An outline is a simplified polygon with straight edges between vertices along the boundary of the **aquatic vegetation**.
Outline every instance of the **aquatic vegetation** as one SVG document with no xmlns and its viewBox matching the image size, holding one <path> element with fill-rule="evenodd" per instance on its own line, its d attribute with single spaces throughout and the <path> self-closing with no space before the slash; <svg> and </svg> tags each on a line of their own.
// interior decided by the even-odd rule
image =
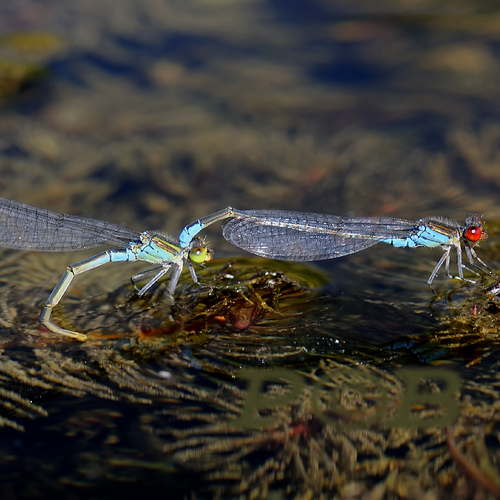
<svg viewBox="0 0 500 500">
<path fill-rule="evenodd" d="M 391 428 L 390 417 L 396 410 L 405 391 L 401 383 L 388 369 L 326 362 L 312 372 L 301 372 L 308 380 L 317 381 L 320 375 L 328 372 L 341 390 L 345 382 L 340 375 L 362 378 L 376 377 L 388 394 L 387 414 L 377 424 L 358 429 L 350 427 L 340 414 L 329 414 L 344 424 L 340 429 L 332 425 L 325 425 L 315 417 L 311 405 L 311 385 L 291 405 L 270 409 L 267 413 L 276 419 L 276 426 L 270 429 L 244 429 L 232 426 L 231 421 L 243 409 L 245 394 L 237 384 L 219 381 L 218 393 L 234 403 L 232 411 L 228 411 L 228 406 L 210 411 L 202 401 L 187 411 L 180 409 L 166 409 L 156 412 L 156 416 L 143 420 L 143 425 L 164 442 L 162 450 L 170 460 L 190 470 L 203 473 L 210 491 L 216 496 L 242 495 L 246 498 L 265 498 L 272 489 L 286 496 L 302 495 L 321 498 L 337 494 L 340 498 L 352 490 L 360 494 L 375 488 L 383 495 L 398 495 L 404 498 L 410 495 L 439 494 L 451 489 L 457 491 L 463 487 L 463 480 L 457 481 L 460 476 L 448 451 L 449 431 L 444 427 L 432 427 L 421 429 L 412 426 Z M 465 434 L 480 422 L 498 422 L 500 407 L 497 393 L 495 406 L 484 415 L 484 397 L 489 393 L 490 375 L 487 381 L 471 387 L 467 381 L 462 393 L 459 420 L 455 427 Z M 344 393 L 337 402 L 345 409 L 359 408 L 359 395 L 344 388 Z M 432 408 L 415 407 L 416 412 L 423 418 L 437 415 Z M 270 383 L 267 393 L 278 397 L 286 387 Z M 365 393 L 367 405 L 374 394 Z M 440 391 L 435 384 L 432 391 Z"/>
<path fill-rule="evenodd" d="M 334 312 L 337 299 L 320 294 L 325 275 L 306 265 L 264 268 L 261 259 L 216 261 L 199 275 L 206 288 L 193 286 L 186 275 L 181 281 L 176 308 L 163 304 L 161 285 L 147 299 L 135 297 L 131 284 L 102 295 L 102 280 L 89 288 L 97 296 L 84 299 L 73 296 L 60 315 L 68 325 L 94 330 L 89 344 L 73 345 L 42 331 L 36 322 L 38 304 L 48 292 L 33 282 L 51 286 L 50 274 L 60 271 L 58 265 L 31 267 L 29 271 L 7 252 L 1 279 L 9 283 L 12 273 L 18 274 L 20 282 L 0 295 L 0 340 L 5 349 L 0 361 L 0 379 L 4 390 L 0 395 L 1 424 L 20 430 L 28 418 L 47 417 L 47 397 L 56 401 L 59 394 L 102 401 L 95 409 L 82 408 L 46 430 L 73 438 L 80 448 L 74 459 L 79 466 L 64 475 L 64 485 L 96 484 L 95 470 L 117 482 L 128 476 L 138 479 L 160 471 L 174 475 L 194 474 L 208 496 L 266 498 L 273 491 L 285 496 L 321 497 L 362 495 L 374 488 L 382 495 L 423 495 L 476 487 L 473 475 L 461 480 L 456 464 L 470 463 L 472 451 L 466 451 L 466 462 L 455 459 L 445 427 L 392 426 L 407 390 L 398 374 L 398 362 L 432 359 L 431 355 L 437 349 L 436 361 L 456 356 L 454 345 L 415 338 L 404 351 L 396 346 L 341 343 L 328 326 L 327 311 Z M 457 400 L 460 415 L 454 425 L 458 444 L 479 425 L 495 422 L 488 435 L 488 451 L 495 468 L 494 440 L 500 415 L 499 377 L 485 365 L 491 357 L 482 357 L 482 363 L 460 372 L 464 382 Z M 276 424 L 270 428 L 233 426 L 243 413 L 248 397 L 247 381 L 240 377 L 241 367 L 287 367 L 305 381 L 298 397 L 284 405 L 259 410 L 257 418 L 275 418 Z M 411 418 L 427 422 L 443 417 L 443 409 L 431 404 L 413 405 Z M 273 381 L 266 385 L 269 398 L 287 395 L 288 385 Z M 125 423 L 141 446 L 130 449 L 128 434 L 120 430 Z M 438 395 L 443 386 L 430 380 L 422 388 Z M 484 325 L 496 318 L 486 307 L 481 318 Z M 461 322 L 479 319 L 473 315 L 456 314 Z M 122 272 L 112 279 L 123 283 Z M 342 310 L 342 320 L 347 321 L 348 310 Z M 93 443 L 93 451 L 86 450 L 86 442 Z M 103 276 L 115 275 L 111 268 Z M 453 342 L 458 343 L 458 326 Z M 448 352 L 438 353 L 446 345 Z"/>
<path fill-rule="evenodd" d="M 0 51 L 10 51 L 25 55 L 26 57 L 40 55 L 45 56 L 61 50 L 64 46 L 65 42 L 62 37 L 53 33 L 45 32 L 40 32 L 26 31 L 24 32 L 13 32 L 6 34 L 0 35 Z"/>
<path fill-rule="evenodd" d="M 178 389 L 172 389 L 162 375 L 155 375 L 140 365 L 162 358 L 169 351 L 174 356 L 185 350 L 193 360 L 181 362 L 180 366 L 201 363 L 188 351 L 196 346 L 202 346 L 219 335 L 236 346 L 238 335 L 266 316 L 274 317 L 274 322 L 278 325 L 269 336 L 267 348 L 269 361 L 274 356 L 291 356 L 302 349 L 293 348 L 288 351 L 271 344 L 285 327 L 295 320 L 300 311 L 295 308 L 306 298 L 301 308 L 304 315 L 309 309 L 308 302 L 318 297 L 311 286 L 323 284 L 325 279 L 310 266 L 297 266 L 290 269 L 291 279 L 277 271 L 264 271 L 255 265 L 254 258 L 235 266 L 230 262 L 224 266 L 216 265 L 219 272 L 205 271 L 211 278 L 209 287 L 189 286 L 183 276 L 182 293 L 175 308 L 161 302 L 164 287 L 158 286 L 151 298 L 136 298 L 132 286 L 120 287 L 102 300 L 101 296 L 91 299 L 70 301 L 69 314 L 64 316 L 64 321 L 99 330 L 93 333 L 89 345 L 64 347 L 65 343 L 45 332 L 36 322 L 36 311 L 43 289 L 28 284 L 39 280 L 46 283 L 50 271 L 42 267 L 38 273 L 36 267 L 26 274 L 27 285 L 5 289 L 0 298 L 0 341 L 4 348 L 9 348 L 0 365 L 4 387 L 20 385 L 21 394 L 6 390 L 0 397 L 6 413 L 16 403 L 21 408 L 26 406 L 26 412 L 45 414 L 44 410 L 23 398 L 22 391 L 29 387 L 66 393 L 76 397 L 91 395 L 98 398 L 115 400 L 124 399 L 134 403 L 151 404 L 151 397 L 182 397 Z M 15 259 L 4 258 L 3 279 L 8 282 L 11 272 L 19 273 L 19 266 Z M 257 344 L 257 334 L 253 332 L 248 335 L 247 346 L 254 345 L 262 358 L 267 356 Z M 226 371 L 222 357 L 209 370 Z M 203 364 L 211 365 L 209 359 L 215 360 L 219 352 L 216 348 Z M 20 427 L 13 420 L 3 417 L 2 424 Z M 311 318 L 305 315 L 304 326 L 311 325 Z M 247 348 L 246 359 L 255 355 Z M 310 316 L 317 310 L 317 305 L 309 311 Z M 11 332 L 19 332 L 14 339 Z M 18 349 L 23 345 L 28 351 Z"/>
<path fill-rule="evenodd" d="M 20 90 L 22 86 L 30 82 L 41 79 L 45 74 L 45 70 L 43 67 L 28 63 L 16 61 L 0 60 L 0 97 L 4 97 Z"/>
<path fill-rule="evenodd" d="M 475 436 L 475 442 L 470 444 L 474 445 L 476 458 L 479 462 L 479 466 L 474 465 L 474 463 L 466 458 L 464 454 L 460 451 L 455 438 L 453 427 L 449 427 L 446 434 L 448 447 L 450 455 L 455 461 L 461 470 L 472 480 L 486 491 L 490 492 L 497 497 L 500 497 L 500 482 L 499 477 L 500 467 L 495 470 L 495 466 L 491 464 L 488 456 L 488 452 L 484 443 L 484 436 L 482 440 L 480 436 Z"/>
<path fill-rule="evenodd" d="M 53 52 L 59 51 L 64 44 L 61 38 L 49 33 L 41 33 L 27 32 L 25 33 L 12 33 L 0 36 L 0 98 L 4 98 L 9 95 L 16 93 L 29 83 L 39 80 L 47 75 L 47 71 L 42 61 L 55 53 Z"/>
<path fill-rule="evenodd" d="M 240 260 L 220 273 L 212 266 L 202 276 L 219 291 L 195 289 L 183 280 L 176 308 L 165 305 L 160 287 L 149 298 L 137 299 L 128 280 L 132 268 L 103 270 L 77 284 L 57 314 L 62 326 L 90 331 L 94 339 L 84 349 L 56 339 L 35 323 L 41 305 L 71 257 L 2 253 L 0 305 L 0 431 L 0 497 L 7 498 L 70 496 L 111 490 L 117 498 L 155 496 L 159 490 L 205 498 L 481 498 L 484 481 L 473 468 L 493 478 L 499 463 L 498 305 L 465 287 L 429 309 L 430 294 L 420 278 L 431 271 L 435 254 L 430 250 L 417 259 L 408 253 L 379 249 L 331 265 L 327 294 L 290 276 L 290 268 L 270 269 L 256 262 L 240 275 Z M 345 214 L 414 217 L 443 213 L 458 220 L 475 211 L 491 221 L 499 218 L 498 188 L 498 15 L 485 5 L 454 4 L 463 14 L 425 11 L 425 2 L 409 13 L 381 4 L 384 14 L 373 16 L 373 2 L 360 1 L 357 19 L 338 14 L 352 11 L 352 2 L 320 2 L 304 16 L 286 2 L 205 2 L 197 0 L 132 2 L 68 2 L 27 0 L 0 5 L 2 33 L 19 26 L 63 32 L 70 50 L 57 60 L 57 36 L 23 33 L 0 37 L 0 59 L 6 63 L 2 90 L 16 92 L 54 60 L 54 77 L 4 107 L 1 119 L 0 180 L 2 195 L 58 211 L 105 218 L 132 228 L 158 228 L 176 234 L 187 222 L 226 206 L 313 211 Z M 402 404 L 403 382 L 396 374 L 401 365 L 452 368 L 463 380 L 452 438 L 445 428 L 388 428 L 379 418 L 394 418 Z M 303 392 L 292 402 L 258 413 L 278 421 L 272 429 L 231 427 L 244 411 L 249 389 L 242 368 L 288 368 L 304 380 Z M 431 421 L 447 413 L 428 403 L 411 407 L 412 418 Z M 320 394 L 319 408 L 330 420 L 326 426 L 310 401 L 317 382 L 335 373 Z M 495 266 L 499 242 L 492 237 L 481 248 L 486 262 Z M 217 256 L 230 251 L 215 227 L 208 233 Z M 270 398 L 287 396 L 287 385 L 272 380 L 266 387 Z M 434 381 L 419 384 L 423 392 L 441 396 L 444 386 Z M 360 383 L 366 377 L 365 391 L 344 390 L 349 381 Z M 373 382 L 375 378 L 387 392 L 386 403 Z M 328 399 L 332 391 L 339 404 L 332 409 Z"/>
</svg>

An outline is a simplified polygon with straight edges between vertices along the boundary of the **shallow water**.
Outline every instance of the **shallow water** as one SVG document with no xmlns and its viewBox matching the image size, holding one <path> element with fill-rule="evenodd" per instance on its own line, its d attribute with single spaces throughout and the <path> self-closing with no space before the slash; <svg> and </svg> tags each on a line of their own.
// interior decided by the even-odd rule
<svg viewBox="0 0 500 500">
<path fill-rule="evenodd" d="M 495 280 L 485 276 L 477 286 L 450 280 L 441 273 L 429 291 L 426 282 L 442 252 L 438 249 L 399 250 L 383 244 L 335 261 L 293 264 L 250 257 L 223 240 L 218 226 L 205 231 L 216 258 L 197 275 L 206 286 L 195 287 L 185 272 L 171 306 L 161 285 L 139 299 L 128 278 L 146 267 L 121 264 L 105 266 L 77 278 L 52 316 L 59 325 L 88 333 L 90 340 L 83 344 L 48 333 L 36 320 L 41 307 L 66 266 L 93 253 L 41 254 L 4 250 L 0 275 L 0 494 L 2 498 L 129 498 L 164 492 L 170 498 L 487 498 L 499 496 L 500 441 L 499 300 L 484 293 Z M 485 216 L 489 235 L 477 252 L 494 270 L 499 268 L 500 173 L 499 162 L 500 13 L 493 3 L 433 2 L 304 2 L 173 0 L 70 2 L 17 0 L 0 5 L 0 173 L 0 195 L 57 211 L 105 219 L 141 231 L 152 228 L 178 235 L 186 223 L 229 205 L 244 209 L 280 209 L 369 216 L 382 215 L 413 219 L 437 214 L 463 221 L 470 212 Z"/>
</svg>

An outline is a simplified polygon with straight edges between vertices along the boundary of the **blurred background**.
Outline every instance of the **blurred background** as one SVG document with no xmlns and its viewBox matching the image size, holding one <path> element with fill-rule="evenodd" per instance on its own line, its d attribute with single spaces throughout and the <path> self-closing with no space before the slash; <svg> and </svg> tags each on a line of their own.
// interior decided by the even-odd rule
<svg viewBox="0 0 500 500">
<path fill-rule="evenodd" d="M 493 3 L 443 2 L 370 2 L 218 0 L 119 2 L 105 0 L 60 2 L 43 1 L 13 1 L 1 8 L 1 85 L 2 95 L 0 167 L 2 195 L 55 210 L 109 219 L 138 229 L 159 228 L 177 234 L 189 221 L 231 204 L 239 208 L 275 208 L 363 215 L 393 215 L 412 219 L 437 214 L 462 220 L 469 212 L 478 212 L 490 220 L 499 219 L 498 115 L 500 16 Z"/>
<path fill-rule="evenodd" d="M 390 216 L 413 219 L 439 214 L 463 222 L 470 212 L 485 218 L 491 236 L 478 251 L 493 269 L 500 267 L 497 236 L 500 218 L 500 11 L 495 1 L 194 0 L 13 0 L 0 3 L 0 196 L 58 211 L 107 220 L 138 230 L 159 229 L 177 236 L 187 223 L 229 205 L 242 209 L 280 209 L 364 216 Z M 213 447 L 199 428 L 236 414 L 242 403 L 242 386 L 227 388 L 237 369 L 246 364 L 284 364 L 313 374 L 320 362 L 303 357 L 303 352 L 326 359 L 346 355 L 352 364 L 386 363 L 393 357 L 402 363 L 453 362 L 471 391 L 460 433 L 465 440 L 480 428 L 495 468 L 500 461 L 498 435 L 498 307 L 487 303 L 482 289 L 462 288 L 441 276 L 436 299 L 425 283 L 441 252 L 422 249 L 407 251 L 376 247 L 360 254 L 306 268 L 274 268 L 273 283 L 288 291 L 288 278 L 313 292 L 289 292 L 291 317 L 266 324 L 267 309 L 256 306 L 245 314 L 232 297 L 215 304 L 186 291 L 187 307 L 172 314 L 185 331 L 204 334 L 194 342 L 159 341 L 136 352 L 130 340 L 125 355 L 117 344 L 82 346 L 49 336 L 36 322 L 39 309 L 66 265 L 91 254 L 43 255 L 4 251 L 0 299 L 0 362 L 2 446 L 2 499 L 37 498 L 56 492 L 62 498 L 105 498 L 119 486 L 123 498 L 141 491 L 139 484 L 171 488 L 173 498 L 362 498 L 467 498 L 486 490 L 458 469 L 446 431 L 410 431 L 408 435 L 322 435 L 311 445 L 311 428 L 290 444 L 286 433 L 273 438 L 261 433 L 247 438 L 263 447 L 245 448 L 241 437 Z M 144 334 L 145 303 L 123 306 L 132 288 L 120 288 L 136 270 L 107 266 L 75 282 L 62 303 L 72 313 L 56 319 L 87 331 L 135 316 Z M 217 257 L 235 258 L 244 254 L 224 241 L 216 225 L 206 232 Z M 245 292 L 253 305 L 268 299 L 269 277 L 249 274 L 252 285 Z M 426 337 L 415 351 L 413 339 L 401 353 L 386 350 L 388 343 L 403 337 Z M 334 464 L 312 457 L 312 449 L 326 442 Z M 304 407 L 281 416 L 287 422 L 306 421 Z M 231 431 L 211 426 L 208 435 L 221 444 Z M 166 424 L 158 407 L 181 408 Z M 164 319 L 171 313 L 148 305 L 147 314 Z M 237 406 L 225 405 L 206 388 L 215 388 Z M 290 464 L 295 483 L 278 464 Z M 263 320 L 255 331 L 233 334 Z M 221 317 L 229 320 L 229 329 L 220 328 Z M 233 263 L 214 261 L 215 270 Z M 368 497 L 375 484 L 381 497 Z M 174 376 L 176 387 L 161 385 Z M 318 480 L 317 469 L 330 471 Z M 264 266 L 262 260 L 242 265 Z M 389 388 L 396 401 L 399 389 Z"/>
</svg>

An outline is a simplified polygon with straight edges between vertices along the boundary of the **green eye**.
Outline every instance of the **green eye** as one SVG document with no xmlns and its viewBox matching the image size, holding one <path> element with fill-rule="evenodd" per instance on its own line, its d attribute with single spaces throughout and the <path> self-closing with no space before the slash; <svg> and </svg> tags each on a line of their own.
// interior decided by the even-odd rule
<svg viewBox="0 0 500 500">
<path fill-rule="evenodd" d="M 206 261 L 208 256 L 208 250 L 207 248 L 202 246 L 197 246 L 199 247 L 192 248 L 189 253 L 189 257 L 192 262 L 200 264 Z"/>
</svg>

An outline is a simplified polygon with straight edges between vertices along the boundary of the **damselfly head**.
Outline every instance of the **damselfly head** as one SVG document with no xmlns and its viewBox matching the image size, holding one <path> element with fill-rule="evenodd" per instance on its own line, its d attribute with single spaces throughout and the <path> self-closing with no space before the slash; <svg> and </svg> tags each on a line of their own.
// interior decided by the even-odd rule
<svg viewBox="0 0 500 500">
<path fill-rule="evenodd" d="M 188 256 L 189 260 L 195 263 L 200 264 L 210 261 L 212 257 L 212 251 L 208 247 L 208 243 L 205 239 L 201 238 L 194 238 L 190 244 Z"/>
<path fill-rule="evenodd" d="M 485 239 L 487 235 L 482 222 L 477 216 L 471 216 L 466 219 L 463 235 L 466 240 L 472 243 L 476 243 Z"/>
</svg>

